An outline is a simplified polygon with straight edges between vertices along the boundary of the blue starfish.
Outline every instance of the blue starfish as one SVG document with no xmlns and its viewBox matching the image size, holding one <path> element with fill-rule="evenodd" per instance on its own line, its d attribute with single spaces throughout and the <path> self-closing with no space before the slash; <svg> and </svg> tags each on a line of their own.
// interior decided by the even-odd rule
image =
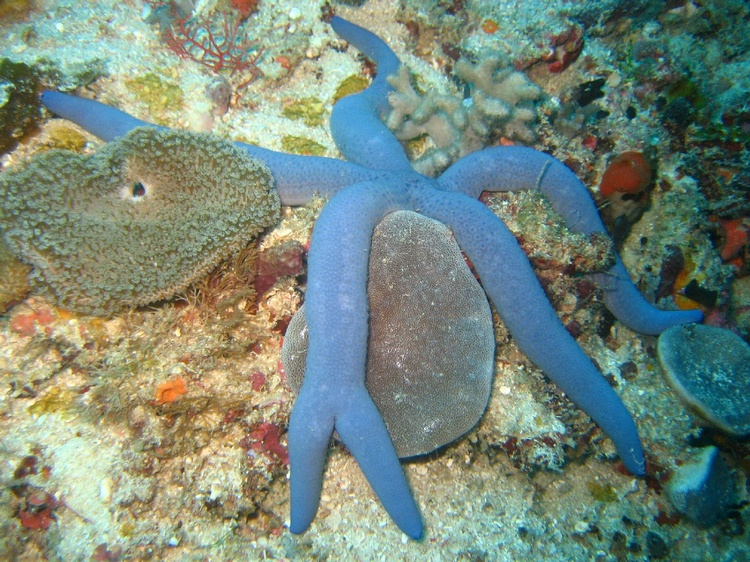
<svg viewBox="0 0 750 562">
<path fill-rule="evenodd" d="M 329 441 L 335 429 L 360 466 L 386 510 L 408 537 L 422 537 L 422 520 L 385 425 L 364 384 L 368 330 L 368 304 L 366 288 L 369 250 L 374 227 L 386 214 L 401 209 L 416 211 L 450 226 L 459 245 L 473 263 L 487 293 L 521 350 L 612 438 L 625 467 L 635 475 L 644 475 L 644 456 L 635 423 L 618 396 L 560 322 L 520 246 L 502 221 L 476 198 L 484 191 L 536 189 L 544 193 L 570 229 L 587 234 L 605 231 L 593 201 L 583 184 L 560 162 L 546 154 L 524 147 L 490 147 L 460 159 L 436 180 L 414 172 L 402 147 L 380 120 L 388 108 L 387 96 L 391 88 L 385 78 L 397 72 L 400 62 L 388 46 L 374 34 L 335 16 L 331 23 L 336 32 L 376 62 L 379 75 L 365 91 L 338 101 L 331 115 L 331 131 L 339 149 L 348 161 L 283 154 L 238 142 L 248 153 L 264 161 L 271 169 L 283 204 L 300 205 L 316 193 L 332 196 L 315 224 L 309 255 L 306 299 L 309 345 L 304 382 L 292 412 L 289 427 L 289 446 L 291 466 L 291 532 L 302 533 L 311 525 L 318 508 Z M 657 311 L 638 294 L 619 258 L 607 272 L 593 276 L 603 291 L 605 304 L 622 323 L 639 332 L 655 335 L 674 325 L 702 320 L 700 311 Z M 57 92 L 45 92 L 41 100 L 53 112 L 77 123 L 104 140 L 112 140 L 145 123 L 111 107 Z"/>
</svg>

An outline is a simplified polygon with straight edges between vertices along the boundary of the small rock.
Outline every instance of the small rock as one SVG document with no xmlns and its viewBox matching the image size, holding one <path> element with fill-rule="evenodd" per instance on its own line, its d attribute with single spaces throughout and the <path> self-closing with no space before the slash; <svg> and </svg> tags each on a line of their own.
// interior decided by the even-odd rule
<svg viewBox="0 0 750 562">
<path fill-rule="evenodd" d="M 649 558 L 657 560 L 664 559 L 669 555 L 670 551 L 668 546 L 664 539 L 657 533 L 649 531 L 646 536 L 646 545 Z"/>
<path fill-rule="evenodd" d="M 750 386 L 750 346 L 741 338 L 729 330 L 703 325 L 685 325 L 672 327 L 660 335 L 657 348 L 658 357 L 667 379 L 682 399 L 708 421 L 723 431 L 735 435 L 750 435 L 750 394 L 747 390 Z"/>
<path fill-rule="evenodd" d="M 678 512 L 701 527 L 708 527 L 714 524 L 726 511 L 729 506 L 737 502 L 737 498 L 734 481 L 727 465 L 720 456 L 716 447 L 707 447 L 698 453 L 694 459 L 677 468 L 667 487 L 667 494 L 672 504 Z"/>
</svg>

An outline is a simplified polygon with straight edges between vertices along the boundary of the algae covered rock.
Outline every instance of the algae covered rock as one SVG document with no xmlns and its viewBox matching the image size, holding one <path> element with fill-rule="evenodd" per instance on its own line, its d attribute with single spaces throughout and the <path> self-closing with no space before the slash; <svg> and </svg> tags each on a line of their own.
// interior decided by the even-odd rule
<svg viewBox="0 0 750 562">
<path fill-rule="evenodd" d="M 31 269 L 28 265 L 23 263 L 16 259 L 2 239 L 0 241 L 0 313 L 4 312 L 14 303 L 23 299 L 30 289 L 28 279 L 28 275 Z"/>
<path fill-rule="evenodd" d="M 142 127 L 103 147 L 96 155 L 86 156 L 63 150 L 52 150 L 36 156 L 19 169 L 0 176 L 0 228 L 10 249 L 33 267 L 32 280 L 57 299 L 58 305 L 88 314 L 102 315 L 168 298 L 214 267 L 220 260 L 241 249 L 264 228 L 277 222 L 281 205 L 268 168 L 228 142 L 202 134 Z"/>
<path fill-rule="evenodd" d="M 0 153 L 7 152 L 14 148 L 21 139 L 36 127 L 40 117 L 40 103 L 38 97 L 38 80 L 36 71 L 31 67 L 23 63 L 10 61 L 6 58 L 0 58 Z"/>
<path fill-rule="evenodd" d="M 408 211 L 399 211 L 386 216 L 374 230 L 369 263 L 368 295 L 370 310 L 370 332 L 368 344 L 366 386 L 383 417 L 399 456 L 404 457 L 426 454 L 456 439 L 471 429 L 483 415 L 489 399 L 494 369 L 495 342 L 492 318 L 487 298 L 468 267 L 448 228 L 436 221 Z M 301 386 L 304 373 L 307 348 L 307 329 L 303 306 L 294 317 L 285 335 L 282 358 L 289 383 L 296 392 Z"/>
<path fill-rule="evenodd" d="M 746 435 L 750 433 L 750 346 L 732 331 L 710 326 L 693 324 L 672 327 L 659 336 L 657 349 L 658 357 L 667 379 L 682 399 L 703 417 L 721 430 L 734 435 Z"/>
</svg>

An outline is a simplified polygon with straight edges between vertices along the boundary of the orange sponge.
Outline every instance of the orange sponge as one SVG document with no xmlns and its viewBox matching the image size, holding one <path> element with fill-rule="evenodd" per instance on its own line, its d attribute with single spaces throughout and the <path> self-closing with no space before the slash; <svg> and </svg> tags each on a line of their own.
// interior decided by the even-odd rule
<svg viewBox="0 0 750 562">
<path fill-rule="evenodd" d="M 600 193 L 605 197 L 609 197 L 615 193 L 622 193 L 635 194 L 641 192 L 650 184 L 652 176 L 651 166 L 643 154 L 635 151 L 626 151 L 615 157 L 604 172 L 599 189 Z"/>
<path fill-rule="evenodd" d="M 187 391 L 187 386 L 182 378 L 176 378 L 160 384 L 156 386 L 156 397 L 155 404 L 160 405 L 166 403 L 175 401 L 179 396 L 185 394 Z"/>
</svg>

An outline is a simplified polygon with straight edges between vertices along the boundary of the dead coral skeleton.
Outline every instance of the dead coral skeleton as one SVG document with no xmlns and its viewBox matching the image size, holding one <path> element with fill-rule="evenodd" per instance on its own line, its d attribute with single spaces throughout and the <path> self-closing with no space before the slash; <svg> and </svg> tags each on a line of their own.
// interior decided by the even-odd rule
<svg viewBox="0 0 750 562">
<path fill-rule="evenodd" d="M 412 165 L 421 173 L 432 175 L 441 172 L 460 157 L 480 149 L 501 136 L 528 142 L 535 137 L 530 126 L 536 117 L 535 104 L 543 92 L 524 73 L 516 71 L 502 55 L 493 52 L 486 54 L 475 64 L 463 58 L 456 63 L 455 72 L 458 78 L 470 85 L 471 97 L 462 100 L 456 96 L 443 95 L 430 91 L 421 94 L 414 88 L 409 71 L 404 67 L 388 80 L 395 90 L 389 98 L 392 109 L 385 122 L 399 140 L 411 140 L 427 135 L 433 146 L 416 158 Z"/>
</svg>

